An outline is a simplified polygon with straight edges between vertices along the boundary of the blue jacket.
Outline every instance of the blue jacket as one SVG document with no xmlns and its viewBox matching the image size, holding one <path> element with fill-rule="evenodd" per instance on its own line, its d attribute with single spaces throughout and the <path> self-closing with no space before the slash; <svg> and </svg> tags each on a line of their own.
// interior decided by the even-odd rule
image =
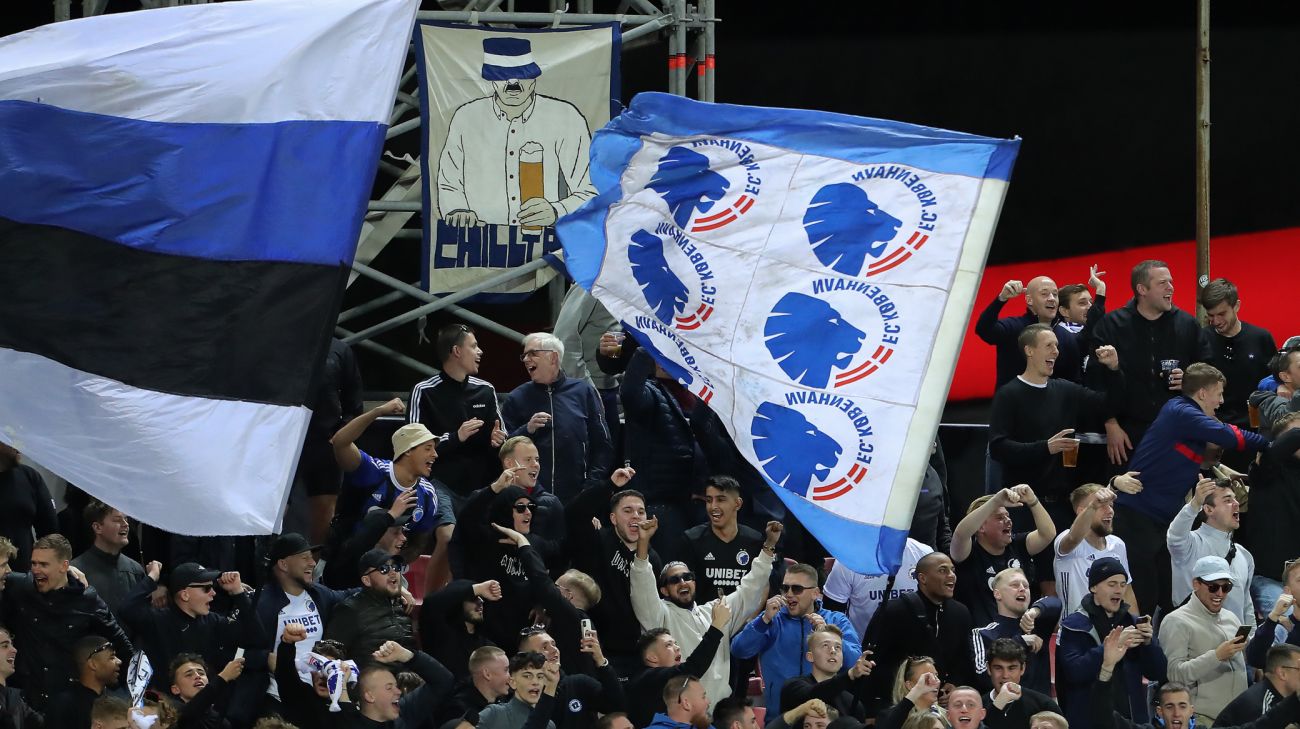
<svg viewBox="0 0 1300 729">
<path fill-rule="evenodd" d="M 1179 395 L 1166 402 L 1138 445 L 1128 468 L 1138 473 L 1144 489 L 1137 495 L 1119 493 L 1117 503 L 1143 514 L 1162 525 L 1167 525 L 1183 505 L 1187 492 L 1196 484 L 1206 444 L 1213 443 L 1230 450 L 1266 450 L 1269 441 L 1254 432 L 1245 431 L 1206 415 L 1199 405 L 1187 396 Z"/>
<path fill-rule="evenodd" d="M 604 418 L 604 407 L 596 390 L 588 381 L 566 377 L 562 372 L 556 381 L 549 386 L 527 381 L 513 390 L 502 405 L 501 413 L 510 436 L 528 435 L 539 450 L 541 466 L 537 484 L 567 503 L 587 486 L 605 481 L 610 471 L 613 457 L 612 444 Z M 550 423 L 530 435 L 527 431 L 527 424 L 532 416 L 539 412 L 546 412 L 552 416 Z"/>
<path fill-rule="evenodd" d="M 1079 610 L 1067 616 L 1062 622 L 1056 657 L 1058 697 L 1070 726 L 1085 727 L 1090 725 L 1090 693 L 1101 667 L 1103 651 L 1103 635 L 1095 624 L 1099 619 L 1110 625 L 1106 634 L 1115 626 L 1127 627 L 1136 624 L 1127 604 L 1122 602 L 1120 610 L 1113 618 L 1107 618 L 1087 595 Z M 1130 718 L 1138 725 L 1150 721 L 1143 676 L 1154 682 L 1163 682 L 1166 677 L 1167 660 L 1157 639 L 1153 637 L 1151 643 L 1130 650 L 1115 668 L 1115 681 L 1123 671 L 1123 688 L 1114 689 L 1126 693 Z"/>
<path fill-rule="evenodd" d="M 809 621 L 791 616 L 784 605 L 770 623 L 764 622 L 761 613 L 732 639 L 731 650 L 734 658 L 748 658 L 759 657 L 765 686 L 764 700 L 769 716 L 775 716 L 779 713 L 781 689 L 788 680 L 811 672 L 811 664 L 806 660 L 807 638 L 812 629 Z M 841 671 L 851 667 L 861 655 L 861 641 L 852 624 L 844 613 L 821 608 L 818 612 L 827 624 L 837 626 L 843 634 L 843 660 Z"/>
</svg>

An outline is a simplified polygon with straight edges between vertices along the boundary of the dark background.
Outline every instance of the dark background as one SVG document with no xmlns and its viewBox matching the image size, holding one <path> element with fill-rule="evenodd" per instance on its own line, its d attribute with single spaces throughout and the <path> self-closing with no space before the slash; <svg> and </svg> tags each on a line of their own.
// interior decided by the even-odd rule
<svg viewBox="0 0 1300 729">
<path fill-rule="evenodd" d="M 1024 140 L 989 259 L 991 266 L 1194 238 L 1194 86 L 1196 35 L 1194 2 L 992 3 L 822 3 L 719 2 L 717 95 L 720 102 L 815 109 L 886 118 L 999 137 L 1021 136 Z M 1212 233 L 1217 236 L 1300 225 L 1294 175 L 1300 119 L 1296 90 L 1300 71 L 1300 9 L 1287 3 L 1216 3 L 1212 17 Z M 639 91 L 666 91 L 666 42 L 629 49 L 623 56 L 623 102 Z M 525 379 L 514 344 L 486 334 L 484 374 L 505 391 Z M 362 366 L 370 389 L 406 391 L 419 378 L 414 372 L 361 351 Z M 543 299 L 535 296 L 526 305 L 471 307 L 524 332 L 549 326 Z M 390 245 L 375 265 L 412 281 L 419 277 L 419 241 L 399 240 Z M 22 11 L 7 10 L 0 29 L 11 33 L 52 19 L 45 2 L 29 2 Z M 405 326 L 380 337 L 379 341 L 430 362 L 431 349 L 417 342 L 414 326 Z M 348 293 L 345 308 L 386 292 L 362 279 Z M 409 299 L 352 323 L 358 329 L 411 308 Z M 520 1 L 518 10 L 546 9 L 545 4 Z M 136 3 L 115 0 L 110 9 L 129 10 Z M 617 4 L 597 2 L 597 11 L 612 12 Z M 430 334 L 446 319 L 435 317 L 428 323 Z"/>
</svg>

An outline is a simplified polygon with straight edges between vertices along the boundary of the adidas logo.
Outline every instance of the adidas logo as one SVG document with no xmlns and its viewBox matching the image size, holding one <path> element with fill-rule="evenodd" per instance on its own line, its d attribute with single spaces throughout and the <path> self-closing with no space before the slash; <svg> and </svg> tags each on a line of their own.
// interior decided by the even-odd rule
<svg viewBox="0 0 1300 729">
<path fill-rule="evenodd" d="M 711 552 L 705 555 L 704 559 L 705 559 L 710 561 L 715 560 L 714 554 L 713 556 Z"/>
</svg>

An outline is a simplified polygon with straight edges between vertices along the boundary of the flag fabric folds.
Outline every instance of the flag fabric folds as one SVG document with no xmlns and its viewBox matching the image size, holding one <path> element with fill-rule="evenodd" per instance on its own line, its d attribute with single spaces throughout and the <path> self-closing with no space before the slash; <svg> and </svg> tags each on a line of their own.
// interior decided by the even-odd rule
<svg viewBox="0 0 1300 729">
<path fill-rule="evenodd" d="M 867 575 L 896 571 L 964 332 L 1019 143 L 893 122 L 819 112 L 708 104 L 661 94 L 642 94 L 592 141 L 592 178 L 599 195 L 557 225 L 570 273 L 606 306 L 669 373 L 717 411 L 741 450 L 793 513 L 845 566 Z"/>
<path fill-rule="evenodd" d="M 56 23 L 0 40 L 0 366 L 0 438 L 59 475 L 132 516 L 173 532 L 194 535 L 270 533 L 278 527 L 310 413 L 304 405 L 323 362 L 366 206 L 418 4 L 415 0 L 265 0 L 148 10 Z"/>
</svg>

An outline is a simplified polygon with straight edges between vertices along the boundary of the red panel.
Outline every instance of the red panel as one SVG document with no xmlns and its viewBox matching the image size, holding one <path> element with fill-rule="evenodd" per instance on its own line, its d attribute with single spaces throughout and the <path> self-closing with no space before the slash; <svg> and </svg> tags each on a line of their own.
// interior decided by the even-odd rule
<svg viewBox="0 0 1300 729">
<path fill-rule="evenodd" d="M 1072 257 L 989 267 L 985 272 L 966 333 L 949 399 L 956 400 L 992 398 L 995 373 L 994 349 L 975 336 L 974 323 L 980 312 L 996 295 L 1006 281 L 1014 278 L 1025 282 L 1038 275 L 1050 275 L 1059 286 L 1086 282 L 1089 264 L 1097 263 L 1106 273 L 1108 311 L 1124 305 L 1132 296 L 1128 278 L 1132 266 L 1144 259 L 1155 258 L 1169 262 L 1174 280 L 1176 306 L 1195 313 L 1195 243 L 1189 241 Z M 1295 320 L 1292 307 L 1284 305 L 1289 271 L 1284 252 L 1300 248 L 1300 227 L 1272 231 L 1217 237 L 1211 243 L 1211 277 L 1226 277 L 1237 285 L 1241 293 L 1241 318 L 1270 330 L 1279 341 L 1300 332 L 1300 325 Z M 1022 298 L 1006 303 L 1002 316 L 1018 315 L 1025 310 Z"/>
</svg>

